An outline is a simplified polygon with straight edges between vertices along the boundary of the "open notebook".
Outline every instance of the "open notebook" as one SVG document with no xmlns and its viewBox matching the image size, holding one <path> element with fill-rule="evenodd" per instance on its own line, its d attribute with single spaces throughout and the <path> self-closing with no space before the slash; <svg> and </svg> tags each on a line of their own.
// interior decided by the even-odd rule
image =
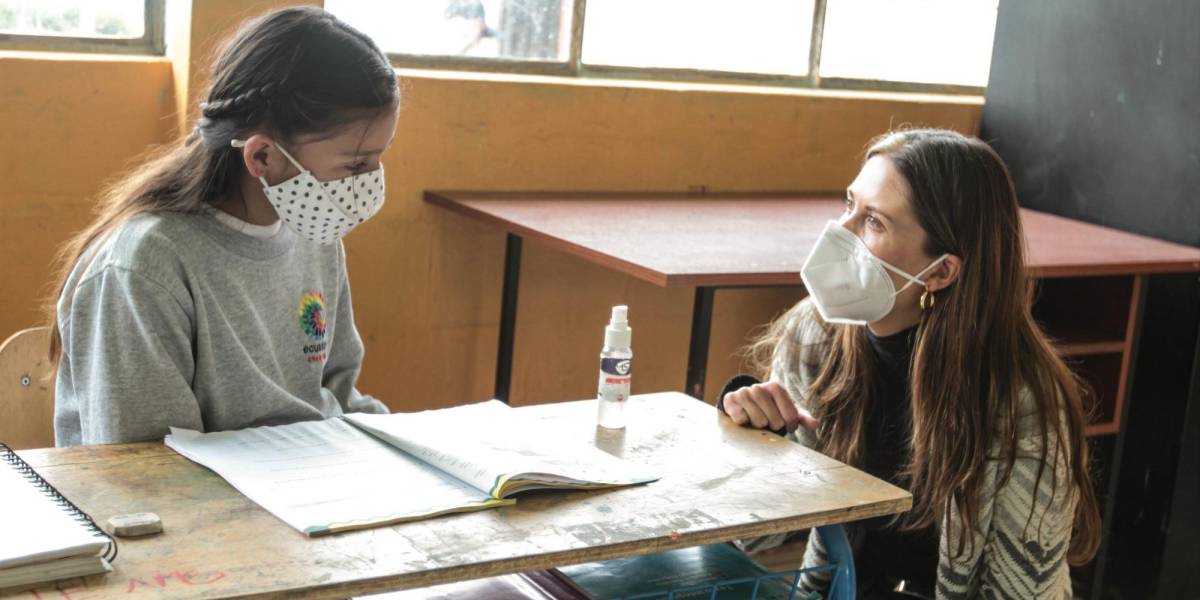
<svg viewBox="0 0 1200 600">
<path fill-rule="evenodd" d="M 107 572 L 111 570 L 107 560 L 115 557 L 115 543 L 95 525 L 90 518 L 61 494 L 4 444 L 0 444 L 0 524 L 0 589 L 47 581 Z"/>
<path fill-rule="evenodd" d="M 293 527 L 313 536 L 512 504 L 513 493 L 540 488 L 593 489 L 640 484 L 657 479 L 587 443 L 563 437 L 495 400 L 487 402 L 431 411 L 385 415 L 351 414 L 332 419 L 224 432 L 205 433 L 173 428 L 164 443 L 180 454 L 215 471 L 246 496 Z"/>
</svg>

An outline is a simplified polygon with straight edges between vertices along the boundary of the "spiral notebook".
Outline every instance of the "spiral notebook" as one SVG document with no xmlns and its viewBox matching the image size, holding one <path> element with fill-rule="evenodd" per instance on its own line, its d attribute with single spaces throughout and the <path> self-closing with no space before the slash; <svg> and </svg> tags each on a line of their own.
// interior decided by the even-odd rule
<svg viewBox="0 0 1200 600">
<path fill-rule="evenodd" d="M 98 527 L 92 519 L 61 494 L 6 445 L 0 443 L 0 497 L 3 501 L 0 520 L 0 589 L 112 571 L 108 562 L 115 558 L 117 549 L 115 541 Z"/>
</svg>

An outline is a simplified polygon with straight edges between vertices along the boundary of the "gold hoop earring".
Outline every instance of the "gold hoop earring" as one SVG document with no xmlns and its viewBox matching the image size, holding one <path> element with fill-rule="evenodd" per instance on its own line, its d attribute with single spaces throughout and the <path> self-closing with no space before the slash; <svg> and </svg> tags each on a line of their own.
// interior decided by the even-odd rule
<svg viewBox="0 0 1200 600">
<path fill-rule="evenodd" d="M 931 309 L 934 305 L 936 301 L 936 297 L 934 293 L 928 290 L 926 290 L 920 297 L 919 303 L 921 310 Z"/>
</svg>

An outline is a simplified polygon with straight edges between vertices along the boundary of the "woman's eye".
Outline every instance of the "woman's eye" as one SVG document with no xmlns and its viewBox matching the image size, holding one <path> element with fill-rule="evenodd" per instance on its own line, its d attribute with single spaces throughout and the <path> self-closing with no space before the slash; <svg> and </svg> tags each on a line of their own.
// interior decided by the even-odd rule
<svg viewBox="0 0 1200 600">
<path fill-rule="evenodd" d="M 844 200 L 845 210 L 847 212 L 852 212 L 854 204 L 853 200 L 847 198 Z"/>
<path fill-rule="evenodd" d="M 346 167 L 348 171 L 354 172 L 358 172 L 364 169 L 366 165 L 365 162 L 361 162 L 350 165 Z"/>
<path fill-rule="evenodd" d="M 868 223 L 872 228 L 883 231 L 883 223 L 873 216 L 868 215 L 867 220 Z"/>
</svg>

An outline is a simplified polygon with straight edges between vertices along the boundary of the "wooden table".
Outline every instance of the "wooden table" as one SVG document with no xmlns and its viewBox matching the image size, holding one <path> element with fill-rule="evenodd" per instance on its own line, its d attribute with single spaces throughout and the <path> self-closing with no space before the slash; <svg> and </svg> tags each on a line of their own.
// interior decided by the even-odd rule
<svg viewBox="0 0 1200 600">
<path fill-rule="evenodd" d="M 551 247 L 663 287 L 695 287 L 692 326 L 684 391 L 702 399 L 715 289 L 782 285 L 801 286 L 799 270 L 827 221 L 839 217 L 844 207 L 840 197 L 767 194 L 692 195 L 636 193 L 546 193 L 429 191 L 424 196 L 428 202 L 498 226 L 507 231 L 507 240 L 495 396 L 505 401 L 509 396 L 522 238 L 534 239 Z M 1036 278 L 1098 276 L 1200 271 L 1200 250 L 1025 209 L 1021 212 L 1027 241 L 1029 273 Z M 1104 348 L 1122 350 L 1125 338 L 1088 340 L 1108 343 Z M 1119 422 L 1119 405 L 1112 419 Z M 1102 346 L 1083 347 L 1086 353 Z M 1135 307 L 1128 314 L 1141 317 Z"/>
<path fill-rule="evenodd" d="M 20 593 L 19 597 L 43 599 L 273 597 L 336 598 L 662 551 L 898 513 L 912 506 L 909 493 L 772 434 L 738 427 L 712 407 L 677 392 L 634 396 L 627 408 L 631 424 L 625 432 L 596 429 L 594 400 L 519 408 L 558 430 L 568 432 L 622 458 L 647 465 L 663 479 L 645 486 L 598 492 L 543 492 L 522 496 L 515 506 L 309 539 L 252 503 L 211 472 L 157 443 L 33 450 L 19 453 L 49 481 L 100 523 L 115 514 L 152 511 L 161 515 L 166 533 L 145 539 L 122 540 L 113 573 Z"/>
</svg>

